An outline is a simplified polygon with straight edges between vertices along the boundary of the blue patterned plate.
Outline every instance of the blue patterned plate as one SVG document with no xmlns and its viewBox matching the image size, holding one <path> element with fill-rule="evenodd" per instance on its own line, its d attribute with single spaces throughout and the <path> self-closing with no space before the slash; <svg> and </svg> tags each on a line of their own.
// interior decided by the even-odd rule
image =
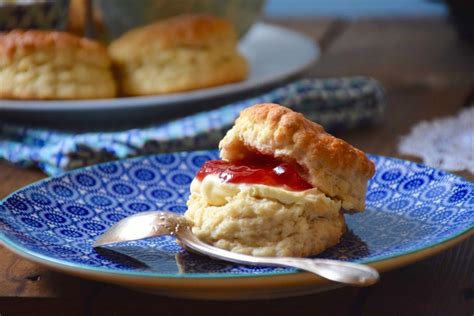
<svg viewBox="0 0 474 316">
<path fill-rule="evenodd" d="M 184 213 L 189 192 L 188 187 L 195 173 L 205 160 L 217 158 L 217 151 L 200 151 L 160 155 L 107 163 L 78 170 L 41 181 L 19 190 L 2 201 L 0 205 L 0 241 L 8 248 L 20 255 L 55 269 L 81 276 L 170 295 L 207 298 L 229 298 L 262 297 L 294 295 L 326 289 L 334 285 L 324 280 L 291 269 L 242 266 L 204 258 L 184 251 L 172 237 L 162 237 L 144 241 L 125 243 L 113 249 L 125 256 L 115 254 L 106 250 L 97 253 L 91 246 L 96 238 L 115 222 L 132 213 L 156 209 Z M 376 164 L 376 174 L 369 184 L 366 212 L 346 217 L 349 231 L 343 238 L 342 242 L 321 255 L 323 257 L 369 263 L 382 271 L 418 260 L 448 247 L 468 236 L 474 224 L 474 185 L 457 176 L 411 162 L 371 155 Z"/>
</svg>

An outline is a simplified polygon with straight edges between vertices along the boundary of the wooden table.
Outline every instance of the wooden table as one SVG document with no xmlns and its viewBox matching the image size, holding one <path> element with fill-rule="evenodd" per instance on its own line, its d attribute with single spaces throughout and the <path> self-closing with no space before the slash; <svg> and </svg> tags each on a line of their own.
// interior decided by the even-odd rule
<svg viewBox="0 0 474 316">
<path fill-rule="evenodd" d="M 266 315 L 314 314 L 329 315 L 474 315 L 474 238 L 469 238 L 454 248 L 417 263 L 383 274 L 380 283 L 369 288 L 344 288 L 314 295 L 285 299 L 243 302 L 218 302 L 183 300 L 146 295 L 112 285 L 88 281 L 54 272 L 20 258 L 0 246 L 0 315 L 110 315 L 144 315 L 151 312 L 161 315 L 192 315 L 198 312 L 223 315 L 254 313 Z M 322 58 L 306 72 L 305 76 L 327 77 L 349 75 L 368 75 L 377 78 L 385 85 L 388 99 L 388 109 L 383 121 L 378 125 L 341 133 L 337 135 L 369 153 L 401 157 L 396 149 L 397 141 L 418 121 L 452 114 L 474 102 L 474 47 L 462 42 L 448 22 L 442 18 L 397 19 L 364 19 L 349 21 L 333 19 L 287 20 L 272 21 L 304 32 L 319 42 L 323 51 Z M 0 198 L 25 185 L 44 177 L 41 172 L 32 169 L 24 170 L 0 161 Z M 462 176 L 474 181 L 472 173 L 460 172 Z"/>
</svg>

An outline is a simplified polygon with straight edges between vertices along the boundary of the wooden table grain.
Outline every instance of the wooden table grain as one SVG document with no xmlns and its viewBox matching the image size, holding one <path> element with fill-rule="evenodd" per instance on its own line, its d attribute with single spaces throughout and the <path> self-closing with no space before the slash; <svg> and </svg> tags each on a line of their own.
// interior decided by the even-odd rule
<svg viewBox="0 0 474 316">
<path fill-rule="evenodd" d="M 186 300 L 154 296 L 103 283 L 88 281 L 52 271 L 39 265 L 22 259 L 0 246 L 0 315 L 136 315 L 141 314 L 178 315 L 203 313 L 225 315 L 259 314 L 268 315 L 430 315 L 474 315 L 474 240 L 472 236 L 451 249 L 416 263 L 383 274 L 380 283 L 368 288 L 355 288 L 347 287 L 327 292 L 300 297 L 271 300 L 238 302 L 217 302 Z M 454 114 L 474 102 L 474 46 L 461 41 L 447 20 L 443 18 L 406 18 L 345 20 L 339 19 L 315 19 L 270 21 L 303 32 L 320 43 L 322 50 L 322 58 L 302 75 L 312 77 L 333 77 L 351 75 L 368 75 L 380 80 L 386 88 L 388 108 L 383 120 L 375 125 L 336 134 L 367 152 L 415 160 L 414 157 L 401 156 L 396 149 L 399 138 L 407 133 L 416 122 Z M 46 176 L 36 169 L 22 169 L 0 161 L 0 199 L 19 188 Z M 474 175 L 460 171 L 461 175 L 473 182 Z"/>
</svg>

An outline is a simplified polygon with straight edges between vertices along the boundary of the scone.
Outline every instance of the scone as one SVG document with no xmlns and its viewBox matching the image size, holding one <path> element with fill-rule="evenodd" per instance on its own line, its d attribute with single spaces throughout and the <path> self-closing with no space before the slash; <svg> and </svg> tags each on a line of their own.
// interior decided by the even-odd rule
<svg viewBox="0 0 474 316">
<path fill-rule="evenodd" d="M 0 98 L 23 99 L 74 99 L 109 98 L 116 96 L 116 87 L 111 68 L 111 61 L 105 48 L 99 43 L 62 32 L 31 30 L 16 30 L 6 33 L 0 33 Z"/>
<path fill-rule="evenodd" d="M 355 212 L 364 210 L 367 183 L 374 173 L 374 165 L 363 152 L 345 142 L 326 133 L 322 127 L 285 107 L 275 104 L 259 104 L 244 110 L 219 145 L 222 160 L 207 161 L 197 174 L 191 185 L 191 192 L 185 217 L 193 224 L 193 232 L 204 242 L 232 251 L 259 256 L 306 256 L 315 255 L 338 243 L 345 230 L 343 211 Z"/>
<path fill-rule="evenodd" d="M 114 62 L 120 86 L 121 93 L 127 95 L 145 95 L 169 93 L 204 88 L 243 80 L 247 77 L 248 67 L 246 60 L 237 52 L 237 38 L 235 30 L 231 23 L 221 18 L 208 15 L 194 14 L 176 16 L 141 28 L 131 30 L 113 42 L 109 47 L 109 53 Z"/>
</svg>

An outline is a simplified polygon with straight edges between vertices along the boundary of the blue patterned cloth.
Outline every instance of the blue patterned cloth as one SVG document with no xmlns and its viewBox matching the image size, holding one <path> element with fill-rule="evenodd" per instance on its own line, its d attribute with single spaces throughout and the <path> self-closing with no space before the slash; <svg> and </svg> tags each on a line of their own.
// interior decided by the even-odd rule
<svg viewBox="0 0 474 316">
<path fill-rule="evenodd" d="M 217 146 L 218 142 L 232 125 L 241 110 L 256 103 L 271 102 L 282 104 L 302 113 L 308 118 L 321 124 L 328 130 L 346 129 L 373 122 L 381 116 L 385 107 L 385 102 L 383 90 L 379 83 L 372 79 L 364 77 L 352 77 L 350 78 L 324 79 L 302 79 L 273 90 L 257 97 L 233 103 L 213 110 L 192 115 L 169 122 L 144 128 L 113 132 L 99 132 L 77 133 L 46 129 L 18 126 L 0 122 L 0 158 L 21 166 L 37 166 L 48 174 L 53 175 L 72 169 L 107 161 L 148 154 L 211 148 Z"/>
</svg>

